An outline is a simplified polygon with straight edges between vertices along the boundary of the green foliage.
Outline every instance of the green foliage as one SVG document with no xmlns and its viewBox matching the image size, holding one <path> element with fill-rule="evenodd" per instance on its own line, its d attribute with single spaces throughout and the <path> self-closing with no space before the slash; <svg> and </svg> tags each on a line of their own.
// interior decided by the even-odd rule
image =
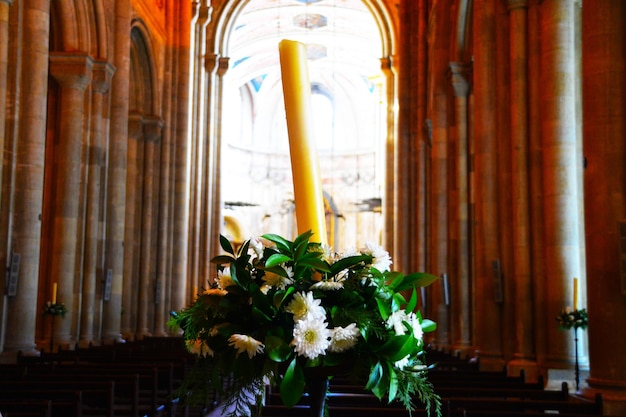
<svg viewBox="0 0 626 417">
<path fill-rule="evenodd" d="M 290 241 L 278 235 L 270 234 L 246 242 L 236 251 L 224 236 L 220 240 L 224 253 L 211 259 L 216 266 L 217 276 L 192 304 L 173 315 L 168 324 L 171 329 L 181 329 L 188 349 L 198 358 L 179 393 L 190 403 L 205 403 L 217 392 L 236 416 L 250 415 L 255 406 L 259 407 L 265 383 L 281 387 L 281 400 L 290 407 L 299 401 L 306 388 L 308 375 L 313 368 L 329 376 L 339 372 L 358 378 L 366 388 L 382 399 L 402 402 L 409 411 L 413 409 L 412 399 L 416 398 L 437 414 L 441 413 L 440 400 L 428 382 L 423 359 L 423 332 L 434 331 L 437 324 L 422 317 L 418 310 L 418 288 L 432 284 L 438 277 L 423 272 L 406 275 L 388 270 L 391 261 L 387 252 L 371 243 L 360 251 L 343 255 L 330 252 L 318 243 L 309 242 L 312 233 L 307 232 Z M 320 337 L 298 337 L 301 326 L 313 326 L 305 331 Z"/>
</svg>

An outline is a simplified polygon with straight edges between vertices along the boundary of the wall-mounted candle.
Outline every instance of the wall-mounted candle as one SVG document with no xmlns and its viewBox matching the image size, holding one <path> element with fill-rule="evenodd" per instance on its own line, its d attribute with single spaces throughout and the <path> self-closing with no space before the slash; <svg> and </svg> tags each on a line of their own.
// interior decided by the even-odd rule
<svg viewBox="0 0 626 417">
<path fill-rule="evenodd" d="M 573 309 L 576 310 L 577 310 L 578 306 L 578 278 L 574 278 L 573 281 Z"/>
<path fill-rule="evenodd" d="M 296 215 L 299 235 L 310 230 L 314 233 L 310 241 L 325 244 L 327 239 L 324 203 L 319 164 L 313 134 L 313 124 L 310 86 L 305 44 L 290 40 L 282 40 L 279 44 L 281 71 L 292 169 Z"/>
<path fill-rule="evenodd" d="M 53 304 L 56 304 L 57 296 L 57 282 L 53 283 L 52 301 Z"/>
</svg>

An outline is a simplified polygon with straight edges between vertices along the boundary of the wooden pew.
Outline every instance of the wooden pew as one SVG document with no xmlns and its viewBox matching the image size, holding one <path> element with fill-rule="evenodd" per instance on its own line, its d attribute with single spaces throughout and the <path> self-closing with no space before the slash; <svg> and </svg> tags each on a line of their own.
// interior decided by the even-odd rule
<svg viewBox="0 0 626 417">
<path fill-rule="evenodd" d="M 567 400 L 554 401 L 548 400 L 506 399 L 496 399 L 492 398 L 487 400 L 483 399 L 466 397 L 462 398 L 444 398 L 444 402 L 446 409 L 446 415 L 450 417 L 461 417 L 470 412 L 482 411 L 507 412 L 547 413 L 570 414 L 602 415 L 603 404 L 601 395 L 597 395 L 594 401 L 575 400 L 571 398 Z"/>
<path fill-rule="evenodd" d="M 29 400 L 8 400 L 0 399 L 0 412 L 3 417 L 53 417 L 52 412 L 52 400 L 39 400 L 30 398 Z"/>
</svg>

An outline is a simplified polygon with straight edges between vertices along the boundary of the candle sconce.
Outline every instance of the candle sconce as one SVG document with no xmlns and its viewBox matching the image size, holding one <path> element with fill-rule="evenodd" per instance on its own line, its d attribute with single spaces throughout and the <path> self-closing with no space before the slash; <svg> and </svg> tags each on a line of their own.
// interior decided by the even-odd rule
<svg viewBox="0 0 626 417">
<path fill-rule="evenodd" d="M 51 325 L 50 348 L 50 352 L 54 351 L 53 350 L 54 342 L 54 331 L 55 317 L 59 316 L 63 318 L 67 312 L 67 309 L 63 303 L 58 303 L 50 301 L 44 303 L 43 314 L 51 317 Z"/>
<path fill-rule="evenodd" d="M 586 309 L 573 310 L 569 307 L 567 307 L 561 311 L 556 317 L 560 330 L 567 330 L 574 329 L 575 355 L 575 377 L 576 391 L 580 390 L 579 389 L 580 374 L 578 354 L 578 328 L 585 330 L 588 325 L 588 317 Z"/>
</svg>

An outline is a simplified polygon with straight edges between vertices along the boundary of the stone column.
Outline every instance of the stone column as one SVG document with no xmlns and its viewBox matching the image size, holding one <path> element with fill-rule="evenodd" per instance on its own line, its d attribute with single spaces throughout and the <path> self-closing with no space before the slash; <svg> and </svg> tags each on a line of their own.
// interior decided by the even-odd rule
<svg viewBox="0 0 626 417">
<path fill-rule="evenodd" d="M 142 195 L 143 137 L 143 118 L 140 114 L 133 112 L 128 117 L 127 163 L 126 168 L 127 175 L 126 180 L 126 198 L 124 252 L 123 277 L 122 307 L 125 313 L 122 317 L 121 327 L 122 335 L 125 339 L 131 339 L 135 336 L 138 305 L 139 290 L 141 226 L 140 218 L 142 209 Z"/>
<path fill-rule="evenodd" d="M 473 186 L 476 203 L 475 226 L 472 231 L 475 241 L 475 266 L 474 289 L 475 299 L 480 295 L 481 302 L 474 304 L 473 336 L 480 360 L 480 367 L 484 370 L 500 370 L 504 368 L 503 350 L 500 333 L 494 330 L 502 327 L 502 307 L 501 288 L 496 287 L 501 276 L 500 271 L 501 256 L 499 246 L 498 174 L 496 125 L 494 121 L 497 101 L 495 84 L 497 63 L 496 50 L 496 16 L 494 0 L 474 0 L 473 5 L 474 27 L 473 41 L 474 59 L 473 67 L 474 113 L 474 182 Z"/>
<path fill-rule="evenodd" d="M 157 289 L 155 263 L 157 258 L 154 249 L 154 241 L 157 237 L 156 222 L 156 199 L 158 195 L 158 186 L 157 175 L 158 157 L 156 150 L 162 135 L 162 121 L 154 117 L 145 117 L 143 123 L 144 152 L 143 163 L 143 172 L 141 177 L 143 181 L 143 187 L 141 213 L 140 219 L 141 235 L 140 255 L 139 257 L 140 267 L 138 299 L 137 336 L 140 338 L 151 335 L 151 323 L 148 318 L 150 306 L 154 306 L 155 294 Z"/>
<path fill-rule="evenodd" d="M 71 334 L 72 317 L 78 306 L 72 301 L 80 298 L 75 294 L 76 262 L 80 262 L 77 242 L 79 231 L 79 200 L 81 179 L 81 153 L 83 141 L 83 126 L 85 102 L 85 89 L 91 81 L 93 62 L 91 57 L 83 55 L 56 53 L 50 56 L 50 72 L 60 86 L 59 102 L 60 116 L 57 135 L 59 139 L 54 151 L 56 170 L 54 181 L 54 221 L 51 251 L 50 281 L 58 284 L 58 302 L 65 303 L 68 310 L 64 320 L 56 320 L 54 339 L 56 344 L 70 344 L 75 335 Z"/>
<path fill-rule="evenodd" d="M 173 162 L 172 183 L 172 239 L 171 244 L 172 248 L 171 303 L 171 307 L 175 312 L 185 307 L 188 284 L 188 276 L 189 218 L 189 184 L 190 180 L 188 169 L 190 162 L 188 155 L 189 130 L 187 121 L 191 116 L 189 106 L 189 84 L 190 80 L 189 67 L 190 59 L 189 34 L 179 32 L 179 36 L 186 41 L 179 44 L 187 46 L 181 50 L 178 60 L 178 65 L 176 89 L 177 95 L 177 109 L 175 126 L 176 130 L 172 132 L 173 136 L 172 153 Z M 184 10 L 188 13 L 192 12 L 191 8 Z M 191 15 L 188 20 L 192 20 Z"/>
<path fill-rule="evenodd" d="M 116 68 L 116 76 L 112 79 L 111 94 L 111 115 L 108 157 L 107 208 L 105 254 L 105 273 L 110 269 L 112 280 L 110 299 L 103 304 L 102 338 L 104 343 L 111 343 L 116 340 L 121 341 L 120 331 L 122 310 L 121 302 L 123 281 L 124 243 L 124 223 L 126 184 L 126 157 L 128 137 L 129 81 L 130 44 L 129 40 L 130 32 L 130 0 L 115 0 L 114 11 L 114 48 L 115 52 L 113 64 Z"/>
<path fill-rule="evenodd" d="M 515 357 L 508 365 L 510 375 L 519 375 L 519 371 L 523 369 L 528 380 L 538 380 L 538 368 L 535 358 L 534 344 L 535 345 L 534 331 L 531 262 L 529 180 L 528 85 L 528 23 L 527 14 L 528 0 L 508 0 L 508 6 L 510 26 L 509 48 L 510 60 L 510 110 L 511 119 L 510 126 L 512 173 L 511 189 L 512 195 L 513 280 L 515 299 Z"/>
<path fill-rule="evenodd" d="M 151 242 L 150 249 L 151 253 L 150 272 L 151 281 L 153 282 L 154 290 L 152 294 L 152 322 L 150 323 L 152 335 L 159 336 L 165 336 L 165 317 L 163 307 L 165 288 L 165 276 L 159 274 L 159 262 L 161 258 L 166 258 L 167 254 L 159 252 L 160 238 L 163 237 L 166 241 L 165 236 L 160 236 L 160 213 L 163 206 L 167 204 L 167 199 L 163 198 L 160 193 L 161 187 L 161 171 L 163 167 L 162 153 L 163 141 L 164 122 L 160 117 L 152 116 L 146 122 L 144 128 L 147 141 L 151 142 L 153 147 L 152 190 L 151 208 L 152 212 L 151 235 Z"/>
<path fill-rule="evenodd" d="M 456 319 L 454 349 L 461 352 L 468 353 L 471 345 L 470 313 L 470 259 L 469 220 L 469 170 L 468 159 L 469 155 L 468 138 L 468 98 L 470 90 L 470 84 L 469 80 L 471 68 L 468 64 L 460 63 L 451 63 L 449 68 L 454 97 L 455 120 L 454 129 L 454 154 L 450 154 L 454 159 L 454 176 L 452 189 L 454 210 L 453 219 L 453 226 L 450 233 L 456 260 L 450 268 L 453 274 L 451 278 L 454 283 L 452 299 Z"/>
<path fill-rule="evenodd" d="M 577 191 L 578 185 L 577 173 L 575 91 L 574 0 L 544 0 L 541 6 L 541 87 L 540 100 L 542 113 L 541 118 L 541 128 L 543 151 L 543 183 L 544 197 L 546 273 L 544 280 L 546 299 L 544 315 L 537 320 L 551 322 L 560 309 L 572 304 L 572 279 L 580 276 L 580 249 L 578 223 L 579 203 Z M 547 368 L 571 368 L 574 348 L 570 332 L 560 332 L 555 324 L 546 328 Z"/>
<path fill-rule="evenodd" d="M 38 355 L 35 343 L 35 326 L 41 311 L 38 301 L 40 249 L 41 243 L 41 221 L 43 196 L 48 83 L 50 2 L 45 1 L 25 0 L 22 36 L 30 41 L 24 44 L 21 57 L 22 63 L 20 70 L 22 74 L 20 86 L 18 140 L 16 146 L 15 190 L 13 224 L 13 243 L 12 252 L 21 256 L 16 295 L 8 298 L 6 305 L 7 323 L 15 323 L 6 327 L 4 352 L 13 357 L 19 350 L 28 355 Z"/>
<path fill-rule="evenodd" d="M 105 278 L 100 263 L 101 259 L 99 255 L 101 210 L 102 194 L 102 183 L 101 172 L 106 159 L 105 150 L 106 146 L 107 124 L 105 116 L 106 98 L 114 71 L 113 66 L 102 60 L 94 62 L 92 74 L 92 109 L 90 139 L 88 147 L 88 171 L 86 219 L 85 230 L 85 240 L 81 315 L 79 344 L 84 348 L 97 341 L 94 335 L 94 322 L 97 309 L 96 298 L 98 292 L 98 285 L 102 283 Z"/>
<path fill-rule="evenodd" d="M 4 103 L 0 107 L 0 188 L 2 188 L 4 158 L 6 109 L 5 105 L 7 92 L 8 55 L 9 33 L 9 9 L 13 1 L 14 0 L 0 0 L 0 103 Z"/>
<path fill-rule="evenodd" d="M 583 115 L 584 155 L 588 164 L 584 173 L 585 201 L 585 221 L 587 261 L 587 291 L 586 296 L 589 315 L 589 325 L 588 329 L 590 374 L 583 392 L 585 396 L 593 397 L 598 391 L 603 397 L 605 415 L 626 415 L 626 335 L 622 329 L 626 311 L 626 221 L 626 194 L 623 187 L 626 182 L 626 166 L 623 161 L 626 150 L 626 61 L 626 29 L 623 22 L 626 11 L 626 2 L 619 0 L 607 0 L 598 2 L 585 1 L 582 19 L 582 34 Z"/>
</svg>

